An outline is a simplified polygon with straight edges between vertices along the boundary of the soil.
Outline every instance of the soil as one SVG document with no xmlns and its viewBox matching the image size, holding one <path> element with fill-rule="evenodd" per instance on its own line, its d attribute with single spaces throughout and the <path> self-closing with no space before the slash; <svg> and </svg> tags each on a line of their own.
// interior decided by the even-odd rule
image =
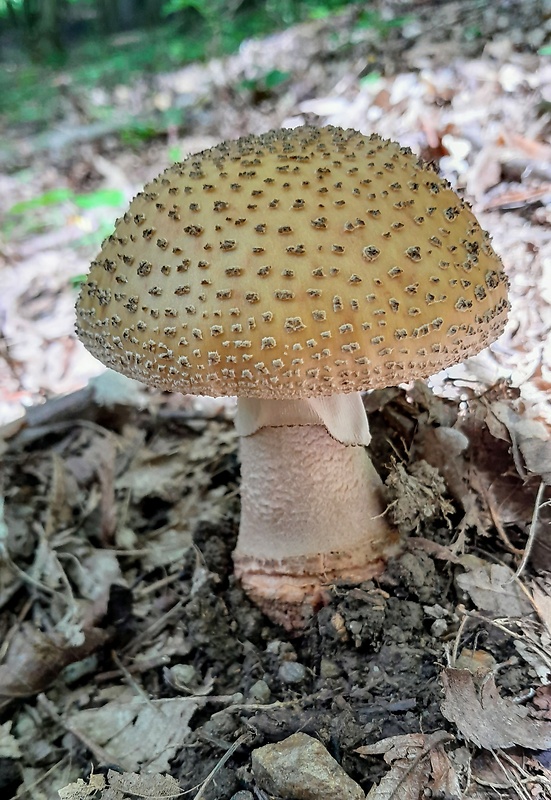
<svg viewBox="0 0 551 800">
<path fill-rule="evenodd" d="M 6 440 L 4 485 L 6 544 L 12 581 L 5 572 L 0 595 L 2 638 L 20 652 L 0 669 L 0 701 L 23 746 L 23 762 L 3 758 L 2 790 L 15 797 L 23 766 L 36 768 L 36 753 L 26 740 L 31 724 L 44 740 L 38 774 L 58 770 L 53 785 L 60 789 L 62 775 L 87 775 L 89 770 L 124 769 L 124 760 L 107 759 L 115 740 L 97 749 L 79 733 L 78 714 L 137 696 L 156 699 L 186 696 L 199 700 L 167 766 L 184 791 L 198 786 L 215 769 L 200 798 L 214 800 L 267 796 L 258 788 L 250 768 L 250 751 L 299 731 L 315 736 L 366 793 L 389 769 L 380 757 L 357 754 L 356 749 L 395 736 L 442 731 L 451 733 L 450 752 L 462 746 L 456 727 L 442 716 L 442 669 L 463 649 L 485 654 L 497 668 L 498 689 L 508 697 L 518 697 L 537 682 L 533 668 L 519 656 L 514 639 L 483 618 L 465 617 L 465 608 L 477 609 L 455 578 L 465 570 L 451 544 L 466 552 L 481 554 L 491 563 L 515 565 L 514 542 L 523 542 L 530 516 L 529 506 L 508 529 L 508 548 L 490 526 L 481 538 L 475 524 L 464 525 L 465 511 L 451 495 L 439 470 L 418 455 L 425 435 L 458 419 L 456 403 L 435 398 L 420 384 L 406 392 L 396 389 L 372 393 L 367 401 L 374 436 L 371 456 L 387 483 L 393 518 L 406 534 L 403 550 L 379 579 L 356 586 L 332 585 L 329 604 L 315 614 L 302 634 L 292 636 L 269 621 L 246 597 L 232 575 L 232 559 L 239 519 L 237 440 L 225 410 L 208 420 L 172 398 L 151 398 L 149 409 L 75 401 L 80 410 L 67 424 L 54 402 L 42 407 L 41 425 L 28 425 Z M 43 642 L 17 643 L 26 618 L 46 637 Z M 74 559 L 87 569 L 96 591 L 87 590 L 75 571 Z M 67 644 L 78 627 L 84 632 L 83 650 Z M 476 468 L 476 447 L 458 466 Z M 147 747 L 134 766 L 147 772 Z M 67 625 L 67 604 L 77 604 Z M 235 750 L 221 767 L 219 761 L 234 746 Z M 495 450 L 495 469 L 503 470 Z M 464 506 L 470 490 L 464 482 Z M 473 397 L 472 414 L 480 401 Z M 56 797 L 52 791 L 36 797 Z"/>
</svg>

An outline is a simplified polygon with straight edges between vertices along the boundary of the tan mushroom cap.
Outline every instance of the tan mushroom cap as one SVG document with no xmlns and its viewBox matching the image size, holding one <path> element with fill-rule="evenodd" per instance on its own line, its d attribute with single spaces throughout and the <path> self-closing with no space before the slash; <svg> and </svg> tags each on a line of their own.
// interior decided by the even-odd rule
<svg viewBox="0 0 551 800">
<path fill-rule="evenodd" d="M 434 171 L 396 143 L 350 130 L 304 126 L 225 142 L 173 165 L 137 195 L 94 261 L 77 305 L 78 335 L 92 353 L 111 368 L 159 388 L 199 394 L 279 398 L 306 397 L 369 389 L 427 376 L 481 350 L 501 334 L 508 311 L 507 282 L 500 260 L 467 204 Z"/>
</svg>

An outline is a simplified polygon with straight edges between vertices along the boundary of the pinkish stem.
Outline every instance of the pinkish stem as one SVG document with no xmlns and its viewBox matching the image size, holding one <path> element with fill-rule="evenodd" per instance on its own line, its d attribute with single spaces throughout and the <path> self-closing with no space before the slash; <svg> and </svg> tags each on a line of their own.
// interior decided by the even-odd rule
<svg viewBox="0 0 551 800">
<path fill-rule="evenodd" d="M 331 436 L 324 425 L 305 424 L 261 428 L 251 435 L 241 437 L 241 525 L 234 557 L 236 572 L 247 592 L 271 618 L 289 628 L 299 628 L 315 607 L 323 605 L 326 586 L 340 579 L 357 583 L 381 573 L 387 556 L 397 551 L 397 533 L 385 520 L 381 481 L 362 445 L 344 445 Z"/>
</svg>

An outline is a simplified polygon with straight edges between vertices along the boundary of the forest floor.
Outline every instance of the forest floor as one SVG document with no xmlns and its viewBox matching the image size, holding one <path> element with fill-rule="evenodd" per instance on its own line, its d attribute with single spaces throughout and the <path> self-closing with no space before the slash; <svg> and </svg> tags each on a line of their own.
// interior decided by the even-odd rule
<svg viewBox="0 0 551 800">
<path fill-rule="evenodd" d="M 539 0 L 490 4 L 467 2 L 378 2 L 376 15 L 354 9 L 242 45 L 237 54 L 104 89 L 75 92 L 69 75 L 59 76 L 58 125 L 45 131 L 30 123 L 3 125 L 0 163 L 0 422 L 0 794 L 37 800 L 192 796 L 205 800 L 364 798 L 371 800 L 551 798 L 551 549 L 549 545 L 551 462 L 551 238 L 549 233 L 551 189 L 551 5 Z M 239 469 L 232 403 L 156 394 L 101 370 L 73 337 L 75 287 L 111 223 L 133 194 L 173 158 L 237 135 L 306 122 L 354 127 L 398 140 L 432 162 L 471 200 L 510 276 L 512 310 L 506 333 L 488 352 L 425 383 L 373 392 L 364 399 L 374 437 L 371 454 L 388 487 L 389 515 L 404 534 L 405 548 L 378 580 L 355 587 L 337 585 L 302 635 L 292 638 L 253 607 L 233 578 L 231 557 L 239 520 Z M 126 117 L 169 107 L 185 108 L 184 126 L 169 126 L 146 144 L 124 142 Z M 103 104 L 117 108 L 120 123 L 100 126 L 96 109 Z M 295 786 L 297 761 L 309 764 Z"/>
</svg>

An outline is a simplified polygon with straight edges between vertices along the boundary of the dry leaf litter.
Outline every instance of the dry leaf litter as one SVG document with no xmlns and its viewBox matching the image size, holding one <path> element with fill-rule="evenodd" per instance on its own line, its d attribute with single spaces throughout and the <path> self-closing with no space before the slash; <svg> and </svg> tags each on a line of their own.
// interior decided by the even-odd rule
<svg viewBox="0 0 551 800">
<path fill-rule="evenodd" d="M 364 399 L 374 433 L 372 455 L 386 482 L 390 516 L 408 538 L 407 548 L 378 582 L 333 587 L 331 603 L 317 614 L 303 636 L 291 640 L 252 607 L 232 578 L 231 556 L 239 512 L 239 473 L 231 403 L 162 397 L 106 373 L 86 383 L 99 369 L 74 342 L 71 278 L 83 272 L 94 252 L 78 240 L 101 223 L 96 213 L 64 208 L 65 222 L 34 235 L 16 227 L 0 248 L 0 390 L 2 481 L 0 520 L 0 786 L 5 795 L 41 800 L 191 796 L 204 800 L 265 800 L 271 797 L 318 798 L 551 798 L 551 596 L 549 531 L 551 259 L 549 234 L 551 65 L 538 51 L 549 39 L 551 10 L 546 2 L 378 3 L 380 13 L 408 17 L 382 37 L 353 25 L 355 10 L 244 45 L 236 56 L 152 78 L 149 95 L 137 84 L 127 94 L 152 104 L 161 92 L 193 109 L 180 143 L 183 152 L 251 131 L 312 120 L 375 130 L 438 162 L 443 173 L 466 190 L 505 261 L 511 280 L 512 315 L 506 335 L 485 355 L 432 380 L 433 392 L 425 383 L 373 393 Z M 9 168 L 0 179 L 2 211 L 53 186 L 117 186 L 130 195 L 166 163 L 166 146 L 157 143 L 138 154 L 122 150 L 114 137 L 79 127 L 69 113 L 64 130 L 23 138 L 12 135 L 0 152 Z M 289 82 L 261 98 L 235 88 L 244 77 L 256 77 L 275 67 L 290 72 Z M 483 33 L 473 40 L 464 34 L 475 23 Z"/>
</svg>

